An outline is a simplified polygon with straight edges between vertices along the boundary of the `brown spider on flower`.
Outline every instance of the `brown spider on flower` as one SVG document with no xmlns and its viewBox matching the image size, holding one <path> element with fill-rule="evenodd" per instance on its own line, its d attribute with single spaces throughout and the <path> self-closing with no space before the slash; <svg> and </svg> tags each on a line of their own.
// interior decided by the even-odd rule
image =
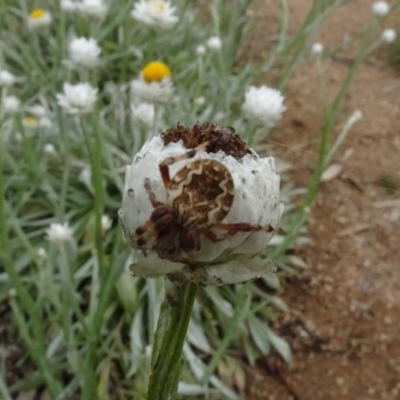
<svg viewBox="0 0 400 400">
<path fill-rule="evenodd" d="M 230 171 L 223 163 L 215 159 L 207 158 L 198 159 L 188 163 L 178 170 L 171 179 L 169 168 L 175 163 L 195 157 L 199 152 L 216 153 L 222 150 L 227 154 L 240 160 L 245 155 L 253 154 L 230 126 L 218 130 L 211 124 L 201 126 L 197 125 L 186 135 L 179 134 L 180 124 L 177 128 L 164 133 L 164 143 L 176 142 L 183 139 L 185 147 L 191 149 L 180 155 L 168 157 L 159 164 L 160 175 L 167 194 L 167 202 L 160 202 L 152 189 L 149 178 L 145 177 L 144 186 L 152 205 L 154 209 L 147 221 L 137 228 L 131 238 L 131 242 L 146 254 L 146 247 L 151 242 L 151 249 L 155 251 L 160 258 L 175 262 L 180 261 L 184 252 L 190 266 L 194 267 L 196 263 L 196 253 L 201 250 L 201 235 L 213 243 L 217 243 L 224 240 L 229 236 L 241 232 L 272 232 L 276 230 L 271 224 L 264 225 L 245 222 L 231 223 L 222 222 L 230 211 L 235 198 L 235 189 L 234 180 Z M 221 235 L 215 233 L 215 230 L 220 231 Z"/>
</svg>

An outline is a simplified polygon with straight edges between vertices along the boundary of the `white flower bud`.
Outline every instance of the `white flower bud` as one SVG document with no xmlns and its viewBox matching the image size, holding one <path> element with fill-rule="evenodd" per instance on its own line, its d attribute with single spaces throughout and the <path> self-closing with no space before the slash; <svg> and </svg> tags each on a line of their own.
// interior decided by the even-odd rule
<svg viewBox="0 0 400 400">
<path fill-rule="evenodd" d="M 383 41 L 387 42 L 388 43 L 392 43 L 396 40 L 397 34 L 395 30 L 393 29 L 385 29 L 382 33 L 381 37 Z"/>
<path fill-rule="evenodd" d="M 384 1 L 376 1 L 372 6 L 372 11 L 375 15 L 380 17 L 384 16 L 388 13 L 390 8 L 388 3 Z"/>
</svg>

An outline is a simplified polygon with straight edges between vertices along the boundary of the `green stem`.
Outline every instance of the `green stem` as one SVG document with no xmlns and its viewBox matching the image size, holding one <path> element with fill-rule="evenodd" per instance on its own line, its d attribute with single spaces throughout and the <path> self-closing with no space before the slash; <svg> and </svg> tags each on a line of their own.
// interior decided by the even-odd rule
<svg viewBox="0 0 400 400">
<path fill-rule="evenodd" d="M 166 278 L 165 285 L 165 298 L 161 308 L 155 338 L 152 357 L 152 370 L 149 380 L 149 386 L 147 396 L 147 400 L 173 400 L 176 396 L 178 385 L 181 366 L 181 356 L 191 315 L 192 310 L 197 291 L 197 285 L 193 283 L 189 282 L 172 281 Z"/>
</svg>

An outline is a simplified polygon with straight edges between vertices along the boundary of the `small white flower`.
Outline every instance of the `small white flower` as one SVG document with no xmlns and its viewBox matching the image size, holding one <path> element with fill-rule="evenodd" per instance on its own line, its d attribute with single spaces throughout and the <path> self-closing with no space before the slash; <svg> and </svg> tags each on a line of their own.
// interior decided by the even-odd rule
<svg viewBox="0 0 400 400">
<path fill-rule="evenodd" d="M 83 15 L 96 19 L 103 19 L 107 13 L 108 9 L 103 0 L 82 0 L 82 2 L 78 5 L 78 9 Z"/>
<path fill-rule="evenodd" d="M 242 106 L 243 113 L 251 120 L 254 120 L 255 123 L 262 125 L 270 129 L 270 128 L 274 127 L 280 118 L 282 113 L 286 108 L 283 104 L 284 98 L 280 91 L 268 87 L 264 85 L 258 88 L 252 85 L 245 93 L 245 100 Z"/>
<path fill-rule="evenodd" d="M 55 155 L 56 153 L 56 151 L 54 145 L 50 143 L 46 143 L 48 144 L 45 144 L 44 149 L 45 153 L 47 153 L 49 155 Z"/>
<path fill-rule="evenodd" d="M 206 98 L 203 96 L 201 96 L 195 99 L 195 104 L 200 107 L 204 105 L 206 102 Z"/>
<path fill-rule="evenodd" d="M 159 81 L 155 81 L 149 82 L 144 79 L 142 75 L 140 75 L 139 78 L 131 81 L 131 92 L 133 97 L 139 99 L 140 101 L 152 103 L 167 103 L 172 97 L 174 91 L 174 87 L 170 77 L 166 77 Z"/>
<path fill-rule="evenodd" d="M 76 1 L 70 0 L 61 0 L 60 4 L 60 8 L 65 11 L 68 12 L 73 12 L 79 9 L 79 5 Z"/>
<path fill-rule="evenodd" d="M 15 96 L 4 96 L 2 99 L 1 104 L 1 108 L 0 110 L 4 111 L 5 114 L 14 114 L 20 111 L 21 107 L 21 101 Z"/>
<path fill-rule="evenodd" d="M 47 254 L 46 250 L 42 247 L 41 247 L 37 250 L 37 254 L 39 258 L 43 260 L 47 259 Z"/>
<path fill-rule="evenodd" d="M 39 126 L 39 122 L 37 118 L 33 117 L 27 117 L 23 119 L 22 123 L 25 128 L 31 129 L 35 129 Z"/>
<path fill-rule="evenodd" d="M 132 120 L 138 123 L 147 128 L 152 127 L 154 123 L 155 113 L 155 108 L 154 104 L 146 103 L 142 103 L 138 106 L 133 105 L 135 104 L 131 104 L 131 112 Z"/>
<path fill-rule="evenodd" d="M 207 49 L 205 45 L 199 45 L 198 47 L 197 45 L 196 52 L 197 56 L 201 57 L 205 55 L 207 51 Z"/>
<path fill-rule="evenodd" d="M 222 41 L 220 37 L 216 36 L 209 38 L 206 43 L 207 47 L 212 50 L 220 50 L 222 47 Z"/>
<path fill-rule="evenodd" d="M 203 284 L 237 283 L 257 277 L 269 271 L 270 261 L 255 256 L 265 249 L 275 231 L 258 230 L 252 231 L 250 227 L 256 225 L 278 227 L 283 207 L 279 200 L 279 176 L 276 172 L 273 157 L 261 158 L 248 148 L 231 127 L 218 129 L 212 124 L 198 125 L 190 129 L 179 126 L 168 130 L 146 142 L 140 152 L 135 156 L 131 166 L 127 165 L 122 205 L 119 215 L 129 244 L 136 249 L 137 263 L 130 269 L 136 276 L 153 277 L 179 271 L 196 282 L 196 274 Z M 205 150 L 198 151 L 194 157 L 184 159 L 168 166 L 171 182 L 181 182 L 178 186 L 173 183 L 169 187 L 165 185 L 159 169 L 160 164 L 171 157 L 183 155 L 197 144 L 196 138 L 203 138 L 208 135 L 209 141 L 215 138 L 220 147 L 209 153 Z M 224 174 L 219 184 L 219 189 L 211 193 L 212 182 L 208 182 L 207 174 L 201 175 L 208 164 L 201 164 L 195 169 L 182 172 L 183 168 L 201 160 L 207 163 L 215 162 L 214 175 L 224 167 L 230 175 Z M 192 251 L 197 272 L 186 267 L 191 255 L 181 248 L 188 244 L 185 229 L 188 229 L 200 241 Z M 227 194 L 227 185 L 232 185 L 232 198 L 220 218 L 213 219 L 216 213 L 221 211 L 218 205 Z M 153 214 L 156 207 L 150 199 L 149 193 L 144 184 L 148 180 L 156 201 L 165 205 L 166 209 L 161 207 L 157 216 Z M 214 227 L 219 222 L 223 225 L 238 224 L 237 232 L 233 229 L 229 234 L 221 227 Z M 202 213 L 207 216 L 209 223 L 205 222 L 201 230 L 194 222 L 199 220 Z M 147 231 L 142 226 L 149 221 L 151 216 L 159 221 L 158 228 L 150 223 Z M 182 220 L 168 214 L 168 209 L 178 211 Z M 186 147 L 189 142 L 184 144 L 182 139 L 194 141 L 191 147 Z M 234 143 L 234 149 L 243 148 L 238 153 L 236 149 L 224 151 Z M 158 217 L 168 221 L 164 229 Z M 182 224 L 186 217 L 191 221 L 186 227 Z M 201 198 L 197 206 L 195 198 L 198 194 Z M 171 143 L 168 138 L 168 134 L 174 139 Z M 204 231 L 210 231 L 209 236 L 205 236 Z M 220 134 L 224 141 L 218 141 Z M 226 135 L 233 135 L 228 141 Z M 171 236 L 165 240 L 165 234 Z M 204 209 L 205 203 L 210 205 Z M 215 202 L 215 208 L 210 207 Z M 159 228 L 160 235 L 156 236 Z"/>
<path fill-rule="evenodd" d="M 314 43 L 311 48 L 311 53 L 316 54 L 320 54 L 323 52 L 323 48 L 324 49 L 322 44 L 320 43 Z"/>
<path fill-rule="evenodd" d="M 43 27 L 48 26 L 50 25 L 52 21 L 52 17 L 50 13 L 47 11 L 43 9 L 36 9 L 32 11 L 28 17 L 27 23 L 29 28 L 39 28 Z"/>
<path fill-rule="evenodd" d="M 175 25 L 179 18 L 175 15 L 176 7 L 171 6 L 170 2 L 163 0 L 139 0 L 134 6 L 134 8 L 131 13 L 132 17 L 136 20 L 142 23 L 151 28 L 158 29 L 156 28 L 164 29 L 168 29 Z"/>
<path fill-rule="evenodd" d="M 9 87 L 13 85 L 16 81 L 16 77 L 13 74 L 6 70 L 0 70 L 0 88 L 1 86 L 5 87 Z"/>
<path fill-rule="evenodd" d="M 91 68 L 99 64 L 99 57 L 101 53 L 101 49 L 98 45 L 95 39 L 91 38 L 87 39 L 83 37 L 81 38 L 76 38 L 71 41 L 68 48 L 69 59 L 73 67 L 78 68 Z"/>
<path fill-rule="evenodd" d="M 93 88 L 89 83 L 79 83 L 75 85 L 71 85 L 65 82 L 63 88 L 65 93 L 58 94 L 56 95 L 57 99 L 59 105 L 65 109 L 68 113 L 73 114 L 80 114 L 87 113 L 93 110 L 94 104 L 97 98 L 97 89 Z"/>
<path fill-rule="evenodd" d="M 26 108 L 26 109 L 30 114 L 35 116 L 38 117 L 43 117 L 47 115 L 47 110 L 42 106 L 38 104 L 36 104 L 34 105 Z"/>
<path fill-rule="evenodd" d="M 50 241 L 56 243 L 61 243 L 65 242 L 70 241 L 73 239 L 73 232 L 72 228 L 69 227 L 68 223 L 61 224 L 57 223 L 52 223 L 48 229 L 46 230 L 47 238 Z"/>
<path fill-rule="evenodd" d="M 376 15 L 380 17 L 384 16 L 388 13 L 390 8 L 388 3 L 384 1 L 376 1 L 372 6 L 372 12 Z"/>
<path fill-rule="evenodd" d="M 102 215 L 101 219 L 101 223 L 102 231 L 105 232 L 111 228 L 112 226 L 112 219 L 107 215 Z"/>
<path fill-rule="evenodd" d="M 38 119 L 40 120 L 39 121 L 38 126 L 41 128 L 48 129 L 52 127 L 53 125 L 51 121 L 48 117 L 42 117 Z"/>
<path fill-rule="evenodd" d="M 396 40 L 397 34 L 395 30 L 393 29 L 385 29 L 382 33 L 381 37 L 383 41 L 387 42 L 388 43 L 392 43 Z"/>
</svg>

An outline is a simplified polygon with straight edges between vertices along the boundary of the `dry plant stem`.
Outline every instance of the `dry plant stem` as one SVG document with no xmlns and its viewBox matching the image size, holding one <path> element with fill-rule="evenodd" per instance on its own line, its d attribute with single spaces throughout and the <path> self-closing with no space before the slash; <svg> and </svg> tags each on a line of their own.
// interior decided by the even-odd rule
<svg viewBox="0 0 400 400">
<path fill-rule="evenodd" d="M 171 400 L 175 399 L 177 392 L 181 367 L 181 356 L 183 348 L 194 302 L 197 291 L 197 285 L 191 282 L 165 279 L 165 299 L 161 306 L 160 314 L 155 335 L 152 357 L 152 369 L 149 379 L 149 386 L 147 396 L 147 400 Z"/>
</svg>

